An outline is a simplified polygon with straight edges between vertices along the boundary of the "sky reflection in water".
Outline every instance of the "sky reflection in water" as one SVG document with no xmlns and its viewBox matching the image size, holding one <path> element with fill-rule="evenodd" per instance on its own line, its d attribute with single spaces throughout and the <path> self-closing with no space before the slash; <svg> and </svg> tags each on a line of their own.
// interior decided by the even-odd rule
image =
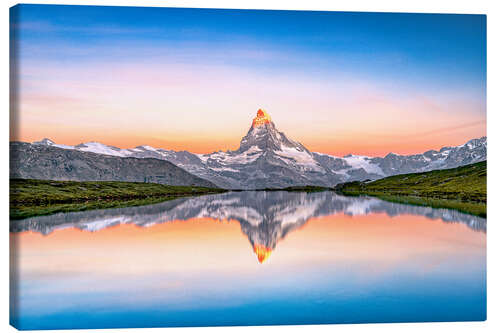
<svg viewBox="0 0 500 333">
<path fill-rule="evenodd" d="M 454 211 L 390 203 L 372 198 L 347 198 L 330 193 L 239 192 L 192 198 L 184 198 L 155 205 L 52 215 L 11 222 L 12 276 L 11 323 L 22 329 L 233 325 L 484 320 L 486 315 L 486 220 Z"/>
</svg>

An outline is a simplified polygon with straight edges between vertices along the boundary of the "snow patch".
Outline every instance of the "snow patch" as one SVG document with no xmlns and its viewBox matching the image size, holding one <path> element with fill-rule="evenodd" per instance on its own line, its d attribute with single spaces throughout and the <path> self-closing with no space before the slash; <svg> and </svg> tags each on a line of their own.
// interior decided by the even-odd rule
<svg viewBox="0 0 500 333">
<path fill-rule="evenodd" d="M 87 152 L 92 152 L 94 153 L 108 155 L 121 157 L 125 157 L 131 154 L 129 151 L 122 149 L 105 145 L 97 142 L 87 142 L 89 143 L 85 143 L 81 146 L 77 146 L 73 148 Z"/>
<path fill-rule="evenodd" d="M 209 156 L 210 159 L 213 159 L 222 164 L 246 164 L 250 163 L 254 161 L 260 157 L 262 153 L 262 151 L 259 147 L 255 146 L 251 146 L 251 147 L 242 153 L 238 154 L 232 154 L 224 152 L 220 152 L 214 153 Z"/>
<path fill-rule="evenodd" d="M 357 169 L 362 168 L 368 173 L 379 174 L 377 175 L 385 176 L 384 172 L 382 170 L 378 165 L 371 163 L 371 159 L 370 157 L 355 155 L 350 155 L 348 156 L 343 158 L 349 166 L 350 166 L 354 169 Z"/>
<path fill-rule="evenodd" d="M 226 167 L 211 167 L 210 169 L 214 171 L 219 171 L 219 172 L 223 171 L 234 172 L 238 172 L 240 171 L 232 168 Z"/>
<path fill-rule="evenodd" d="M 292 159 L 298 164 L 308 169 L 313 171 L 324 172 L 324 170 L 319 166 L 317 162 L 312 155 L 305 151 L 300 151 L 293 147 L 287 147 L 281 144 L 280 151 L 275 151 L 274 153 L 286 159 Z M 287 162 L 286 160 L 283 161 Z"/>
</svg>

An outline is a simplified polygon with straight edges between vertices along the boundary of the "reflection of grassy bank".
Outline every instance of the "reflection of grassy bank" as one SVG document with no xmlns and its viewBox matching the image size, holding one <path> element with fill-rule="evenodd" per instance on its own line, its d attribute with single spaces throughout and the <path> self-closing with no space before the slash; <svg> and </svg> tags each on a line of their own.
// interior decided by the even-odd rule
<svg viewBox="0 0 500 333">
<path fill-rule="evenodd" d="M 10 205 L 10 219 L 19 219 L 43 215 L 48 215 L 63 212 L 72 212 L 98 209 L 115 208 L 146 205 L 153 204 L 179 198 L 179 196 L 164 196 L 162 197 L 154 197 L 145 199 L 129 200 L 122 201 L 118 200 L 105 200 L 89 201 L 82 203 L 66 203 L 39 205 L 24 205 L 16 203 Z"/>
<path fill-rule="evenodd" d="M 40 215 L 45 215 L 60 212 L 79 211 L 92 209 L 111 208 L 151 204 L 184 196 L 190 196 L 224 192 L 225 190 L 212 188 L 185 186 L 173 186 L 149 183 L 113 182 L 106 181 L 102 182 L 97 181 L 87 182 L 39 180 L 12 179 L 10 183 L 10 215 L 11 219 L 17 219 Z"/>
<path fill-rule="evenodd" d="M 397 175 L 370 182 L 351 182 L 337 185 L 335 190 L 345 195 L 366 195 L 375 196 L 385 200 L 411 204 L 453 209 L 472 214 L 486 217 L 486 161 L 457 168 L 420 173 Z"/>
<path fill-rule="evenodd" d="M 330 191 L 333 189 L 332 188 L 317 186 L 312 186 L 309 185 L 305 186 L 294 186 L 283 188 L 274 188 L 258 189 L 258 191 L 279 191 L 298 192 L 315 192 Z"/>
<path fill-rule="evenodd" d="M 370 194 L 370 196 L 376 197 L 389 202 L 400 203 L 419 206 L 426 206 L 436 208 L 443 208 L 456 210 L 461 212 L 478 216 L 486 218 L 487 214 L 487 208 L 486 203 L 474 202 L 466 202 L 455 200 L 441 199 L 421 197 L 411 196 L 398 196 L 383 194 Z"/>
</svg>

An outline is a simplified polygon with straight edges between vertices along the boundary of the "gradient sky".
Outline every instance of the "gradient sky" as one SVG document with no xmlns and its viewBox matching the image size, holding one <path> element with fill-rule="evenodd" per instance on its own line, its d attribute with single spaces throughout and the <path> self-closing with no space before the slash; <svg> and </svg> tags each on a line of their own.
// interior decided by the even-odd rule
<svg viewBox="0 0 500 333">
<path fill-rule="evenodd" d="M 22 5 L 11 8 L 11 36 L 15 44 L 13 57 L 18 76 L 18 102 L 11 140 L 33 141 L 46 137 L 64 145 L 98 141 L 124 148 L 145 144 L 157 147 L 202 153 L 237 148 L 259 107 L 267 110 L 278 128 L 313 151 L 341 155 L 349 153 L 375 155 L 415 153 L 447 145 L 459 145 L 470 139 L 486 135 L 486 16 L 480 15 L 391 14 L 288 11 L 219 10 L 124 7 Z"/>
</svg>

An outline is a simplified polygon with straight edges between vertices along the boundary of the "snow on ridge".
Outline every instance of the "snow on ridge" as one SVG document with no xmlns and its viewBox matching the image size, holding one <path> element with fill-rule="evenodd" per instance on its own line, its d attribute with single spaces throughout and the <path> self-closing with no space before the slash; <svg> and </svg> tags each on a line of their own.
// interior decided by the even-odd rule
<svg viewBox="0 0 500 333">
<path fill-rule="evenodd" d="M 331 155 L 326 153 L 316 152 L 311 152 L 314 156 L 314 154 L 322 156 L 325 156 L 337 159 L 341 159 L 344 157 L 334 156 L 336 155 Z"/>
<path fill-rule="evenodd" d="M 216 171 L 220 171 L 235 172 L 239 172 L 241 171 L 232 168 L 226 167 L 210 167 L 211 170 Z"/>
<path fill-rule="evenodd" d="M 315 171 L 323 171 L 323 169 L 319 166 L 317 161 L 315 160 L 313 156 L 305 151 L 300 151 L 293 147 L 287 147 L 282 144 L 279 151 L 274 151 L 277 155 L 282 157 L 294 160 L 297 164 L 308 167 Z"/>
<path fill-rule="evenodd" d="M 315 173 L 314 177 L 323 177 L 331 173 L 338 176 L 333 181 L 347 181 L 361 177 L 364 171 L 370 174 L 375 178 L 388 176 L 398 171 L 397 166 L 404 158 L 408 157 L 412 163 L 417 161 L 424 162 L 425 166 L 419 165 L 415 167 L 416 172 L 428 171 L 445 167 L 450 153 L 457 152 L 473 152 L 479 147 L 486 147 L 486 137 L 478 139 L 472 139 L 460 146 L 452 147 L 443 147 L 438 151 L 432 150 L 425 153 L 405 156 L 391 153 L 384 157 L 373 157 L 349 154 L 343 157 L 339 157 L 319 152 L 310 152 L 297 142 L 288 139 L 291 143 L 279 141 L 273 150 L 264 150 L 256 144 L 252 144 L 247 150 L 225 151 L 220 151 L 207 154 L 191 154 L 199 158 L 199 161 L 194 161 L 189 155 L 171 150 L 160 149 L 145 145 L 127 149 L 110 146 L 94 141 L 80 144 L 75 146 L 59 145 L 47 138 L 32 144 L 51 146 L 66 149 L 75 149 L 81 151 L 121 157 L 152 157 L 163 160 L 167 160 L 195 175 L 210 180 L 215 183 L 220 182 L 224 186 L 235 186 L 243 177 L 259 179 L 266 179 L 264 171 L 243 166 L 250 165 L 266 153 L 273 158 L 266 159 L 264 163 L 291 168 L 299 177 L 311 171 Z M 469 157 L 470 161 L 475 161 L 485 158 L 482 148 L 478 153 L 471 153 Z M 256 136 L 265 134 L 264 127 L 252 129 Z M 284 134 L 276 131 L 278 139 L 286 138 Z M 388 163 L 378 163 L 378 161 L 385 161 L 389 157 Z M 389 159 L 396 159 L 395 163 Z M 244 136 L 242 143 L 246 140 Z"/>
<path fill-rule="evenodd" d="M 207 163 L 206 162 L 210 156 L 209 155 L 211 154 L 195 154 L 203 163 Z"/>
<path fill-rule="evenodd" d="M 55 147 L 56 147 L 64 149 L 74 150 L 75 149 L 74 146 L 63 145 L 61 144 L 54 144 L 56 143 L 49 145 Z"/>
<path fill-rule="evenodd" d="M 43 140 L 33 142 L 32 144 L 39 145 L 45 145 L 59 148 L 64 149 L 75 149 L 74 146 L 67 145 L 57 144 L 53 141 L 47 138 L 41 139 Z"/>
<path fill-rule="evenodd" d="M 105 145 L 101 143 L 95 142 L 90 142 L 77 146 L 73 148 L 76 149 L 87 152 L 91 152 L 99 154 L 109 155 L 123 157 L 124 157 L 131 154 L 126 150 L 118 148 Z"/>
<path fill-rule="evenodd" d="M 152 152 L 157 152 L 157 149 L 147 145 L 142 145 L 135 148 L 143 148 L 145 150 L 154 151 Z"/>
<path fill-rule="evenodd" d="M 259 147 L 255 146 L 251 146 L 251 147 L 242 153 L 238 154 L 233 154 L 221 151 L 210 154 L 206 159 L 213 159 L 222 164 L 245 164 L 250 163 L 254 161 L 262 155 L 262 151 Z"/>
<path fill-rule="evenodd" d="M 383 176 L 385 176 L 385 174 L 379 166 L 375 164 L 371 163 L 371 159 L 370 157 L 355 155 L 350 155 L 348 156 L 343 158 L 346 162 L 349 165 L 354 169 L 358 169 L 363 168 L 366 172 L 371 173 L 377 174 Z"/>
</svg>

